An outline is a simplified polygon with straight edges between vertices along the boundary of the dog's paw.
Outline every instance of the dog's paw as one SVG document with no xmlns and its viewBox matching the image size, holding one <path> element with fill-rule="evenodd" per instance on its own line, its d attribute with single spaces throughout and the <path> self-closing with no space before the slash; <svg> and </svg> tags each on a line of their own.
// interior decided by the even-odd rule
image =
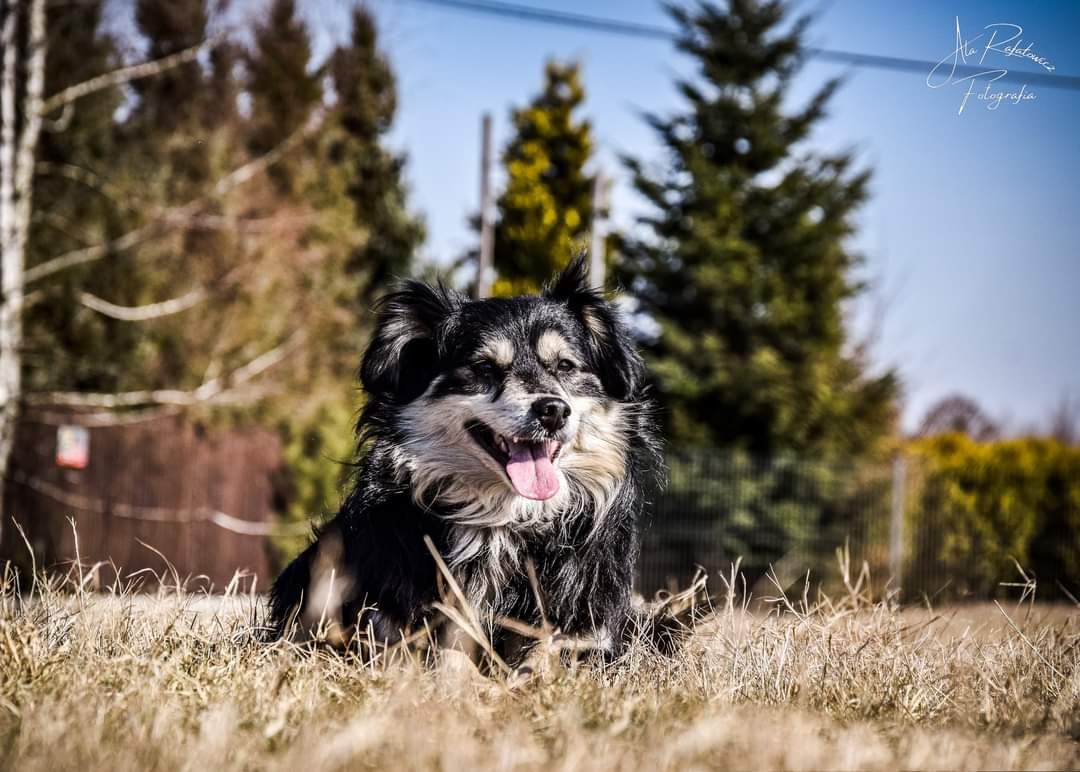
<svg viewBox="0 0 1080 772">
<path fill-rule="evenodd" d="M 470 656 L 465 652 L 455 649 L 445 649 L 439 652 L 438 665 L 437 669 L 441 680 L 449 684 L 464 684 L 483 677 Z"/>
<path fill-rule="evenodd" d="M 507 686 L 512 690 L 521 688 L 536 678 L 536 673 L 533 667 L 528 664 L 524 664 L 511 671 L 507 678 Z"/>
</svg>

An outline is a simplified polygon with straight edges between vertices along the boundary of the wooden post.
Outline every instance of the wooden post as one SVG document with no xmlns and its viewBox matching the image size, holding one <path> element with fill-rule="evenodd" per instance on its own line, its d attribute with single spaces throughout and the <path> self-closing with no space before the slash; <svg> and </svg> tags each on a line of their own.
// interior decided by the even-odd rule
<svg viewBox="0 0 1080 772">
<path fill-rule="evenodd" d="M 901 590 L 901 583 L 903 579 L 904 531 L 904 518 L 906 483 L 906 458 L 902 453 L 898 453 L 893 462 L 891 519 L 890 528 L 889 567 L 892 581 L 898 594 Z"/>
<path fill-rule="evenodd" d="M 482 120 L 480 186 L 480 245 L 476 279 L 476 299 L 486 298 L 490 293 L 490 283 L 493 265 L 493 252 L 494 240 L 492 203 L 491 198 L 490 177 L 492 121 L 490 113 L 484 113 Z"/>
<path fill-rule="evenodd" d="M 604 245 L 606 233 L 607 181 L 603 173 L 602 169 L 598 169 L 593 182 L 593 198 L 592 203 L 593 209 L 591 226 L 589 276 L 591 286 L 598 289 L 603 290 L 605 283 L 605 250 Z"/>
</svg>

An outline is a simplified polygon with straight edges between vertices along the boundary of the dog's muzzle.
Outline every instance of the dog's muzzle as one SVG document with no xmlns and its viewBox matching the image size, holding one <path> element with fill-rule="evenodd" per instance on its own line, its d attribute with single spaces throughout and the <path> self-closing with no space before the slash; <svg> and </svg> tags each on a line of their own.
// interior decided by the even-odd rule
<svg viewBox="0 0 1080 772">
<path fill-rule="evenodd" d="M 517 494 L 529 499 L 541 501 L 549 499 L 558 494 L 561 484 L 555 465 L 563 444 L 553 436 L 537 437 L 507 436 L 494 431 L 490 426 L 478 421 L 474 421 L 465 426 L 470 435 L 504 470 L 511 485 Z M 557 435 L 566 425 L 572 410 L 564 400 L 554 397 L 544 397 L 535 401 L 531 407 L 530 414 L 538 425 L 539 434 Z"/>
</svg>

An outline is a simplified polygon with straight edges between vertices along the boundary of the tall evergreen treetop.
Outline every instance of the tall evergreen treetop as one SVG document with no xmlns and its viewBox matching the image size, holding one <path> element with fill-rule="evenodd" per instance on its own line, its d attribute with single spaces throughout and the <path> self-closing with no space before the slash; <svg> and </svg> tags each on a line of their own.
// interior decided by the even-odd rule
<svg viewBox="0 0 1080 772">
<path fill-rule="evenodd" d="M 679 443 L 742 448 L 757 452 L 854 453 L 867 448 L 890 427 L 898 384 L 894 373 L 869 377 L 862 353 L 849 347 L 843 321 L 844 304 L 862 289 L 853 276 L 861 258 L 847 247 L 857 209 L 866 200 L 869 172 L 855 169 L 851 154 L 816 154 L 799 146 L 820 119 L 839 82 L 827 81 L 801 109 L 787 110 L 787 99 L 793 76 L 800 70 L 807 16 L 789 22 L 786 4 L 779 1 L 733 0 L 724 9 L 705 3 L 671 11 L 681 28 L 680 49 L 698 60 L 698 78 L 677 83 L 689 109 L 681 115 L 649 118 L 668 150 L 667 172 L 650 176 L 638 161 L 627 161 L 636 187 L 656 210 L 641 221 L 650 235 L 625 243 L 623 272 L 644 313 L 659 325 L 659 335 L 645 345 L 669 438 Z"/>
<path fill-rule="evenodd" d="M 253 154 L 260 155 L 270 151 L 303 125 L 322 95 L 318 74 L 309 72 L 312 54 L 310 36 L 302 19 L 297 17 L 295 0 L 274 0 L 264 23 L 257 26 L 254 35 L 254 49 L 248 60 L 250 82 L 252 134 L 251 143 Z"/>
<path fill-rule="evenodd" d="M 584 172 L 593 148 L 590 123 L 575 114 L 585 98 L 578 64 L 551 61 L 546 65 L 544 88 L 528 105 L 513 112 L 512 119 L 515 133 L 502 156 L 509 181 L 497 202 L 498 218 L 495 226 L 494 263 L 498 278 L 494 287 L 495 294 L 514 294 L 536 291 L 543 282 L 563 268 L 577 249 L 584 245 L 592 219 L 592 178 Z"/>
<path fill-rule="evenodd" d="M 273 0 L 266 22 L 255 26 L 255 48 L 247 58 L 248 92 L 252 96 L 251 140 L 247 141 L 254 155 L 261 155 L 271 151 L 307 121 L 312 109 L 322 98 L 322 88 L 318 72 L 311 72 L 311 41 L 307 26 L 297 14 L 295 0 Z M 271 172 L 276 182 L 287 189 L 293 185 L 298 158 L 291 156 L 274 165 Z"/>
<path fill-rule="evenodd" d="M 209 56 L 210 71 L 208 81 L 204 125 L 211 129 L 216 129 L 236 122 L 241 84 L 236 74 L 236 70 L 243 57 L 243 47 L 234 40 L 223 40 L 212 49 Z"/>
<path fill-rule="evenodd" d="M 136 111 L 145 122 L 156 128 L 170 131 L 202 117 L 201 104 L 205 75 L 199 62 L 194 61 L 170 69 L 153 77 L 136 81 L 134 86 L 141 99 Z M 209 16 L 207 0 L 135 0 L 135 21 L 139 32 L 147 41 L 147 59 L 158 59 L 198 45 L 206 39 Z"/>
<path fill-rule="evenodd" d="M 329 161 L 345 171 L 347 193 L 353 203 L 355 223 L 367 232 L 366 242 L 349 257 L 348 270 L 365 276 L 361 300 L 368 300 L 383 288 L 391 277 L 408 274 L 415 252 L 425 237 L 423 223 L 408 210 L 404 178 L 405 157 L 385 147 L 385 135 L 391 128 L 396 109 L 396 85 L 392 70 L 377 46 L 377 32 L 373 17 L 365 8 L 357 7 L 353 14 L 350 42 L 334 50 L 329 66 L 337 99 L 335 111 L 336 129 L 329 145 Z"/>
<path fill-rule="evenodd" d="M 339 103 L 340 121 L 349 136 L 363 142 L 376 142 L 391 128 L 397 109 L 396 81 L 389 63 L 379 50 L 377 44 L 377 31 L 373 17 L 364 8 L 358 8 L 353 14 L 350 44 L 336 49 L 331 61 L 331 71 Z"/>
</svg>

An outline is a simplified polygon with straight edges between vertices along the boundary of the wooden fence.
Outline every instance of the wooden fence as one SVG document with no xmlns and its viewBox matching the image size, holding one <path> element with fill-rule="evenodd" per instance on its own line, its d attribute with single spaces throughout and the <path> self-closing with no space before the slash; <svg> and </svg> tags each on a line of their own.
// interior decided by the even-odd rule
<svg viewBox="0 0 1080 772">
<path fill-rule="evenodd" d="M 257 588 L 266 589 L 275 563 L 268 535 L 273 529 L 275 483 L 282 464 L 282 446 L 276 433 L 262 428 L 207 429 L 181 415 L 162 415 L 124 425 L 94 425 L 92 417 L 68 412 L 45 415 L 29 416 L 20 421 L 5 487 L 5 522 L 0 533 L 0 558 L 24 567 L 30 562 L 25 544 L 11 520 L 18 521 L 32 546 L 38 567 L 63 567 L 78 557 L 84 566 L 105 562 L 99 577 L 103 584 L 146 568 L 159 573 L 171 565 L 182 579 L 191 578 L 191 588 L 222 590 L 238 570 L 257 577 Z M 64 448 L 67 458 L 58 458 L 59 437 L 89 439 L 84 469 L 78 449 Z M 144 586 L 157 586 L 152 576 L 144 572 Z"/>
</svg>

